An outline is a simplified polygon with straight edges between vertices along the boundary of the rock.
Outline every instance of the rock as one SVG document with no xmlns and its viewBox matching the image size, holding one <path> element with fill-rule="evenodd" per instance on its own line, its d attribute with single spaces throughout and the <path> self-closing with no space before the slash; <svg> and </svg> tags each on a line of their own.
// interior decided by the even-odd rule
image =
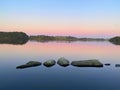
<svg viewBox="0 0 120 90">
<path fill-rule="evenodd" d="M 119 67 L 120 67 L 120 64 L 117 64 L 114 66 Z"/>
<path fill-rule="evenodd" d="M 49 67 L 50 67 L 56 64 L 56 61 L 54 60 L 49 60 L 45 62 L 44 61 L 44 66 Z"/>
<path fill-rule="evenodd" d="M 62 57 L 58 59 L 57 64 L 61 66 L 64 66 L 65 67 L 69 65 L 69 62 L 66 58 Z"/>
<path fill-rule="evenodd" d="M 37 66 L 41 65 L 41 62 L 35 61 L 30 61 L 27 63 L 16 67 L 16 69 L 21 69 L 31 67 Z"/>
<path fill-rule="evenodd" d="M 106 63 L 105 66 L 110 66 L 110 64 L 108 63 Z"/>
<path fill-rule="evenodd" d="M 71 65 L 79 67 L 103 67 L 103 64 L 97 60 L 95 59 L 91 60 L 87 60 L 77 61 L 72 61 Z"/>
</svg>

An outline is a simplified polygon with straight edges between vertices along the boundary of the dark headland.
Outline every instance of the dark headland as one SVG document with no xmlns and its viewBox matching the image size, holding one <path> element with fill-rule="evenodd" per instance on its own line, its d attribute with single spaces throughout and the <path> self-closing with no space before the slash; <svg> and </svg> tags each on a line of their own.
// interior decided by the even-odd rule
<svg viewBox="0 0 120 90">
<path fill-rule="evenodd" d="M 116 45 L 120 45 L 120 36 L 115 36 L 117 37 L 114 37 L 108 40 L 110 41 L 110 42 Z"/>
<path fill-rule="evenodd" d="M 0 32 L 0 44 L 25 44 L 29 39 L 29 37 L 26 33 L 22 32 Z"/>
</svg>

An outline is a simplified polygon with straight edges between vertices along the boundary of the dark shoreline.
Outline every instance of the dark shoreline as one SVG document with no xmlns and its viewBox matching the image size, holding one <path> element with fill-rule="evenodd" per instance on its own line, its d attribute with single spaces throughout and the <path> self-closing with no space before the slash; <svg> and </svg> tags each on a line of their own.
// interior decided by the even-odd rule
<svg viewBox="0 0 120 90">
<path fill-rule="evenodd" d="M 106 38 L 81 38 L 70 36 L 53 36 L 41 35 L 31 36 L 33 35 L 29 36 L 25 33 L 23 32 L 0 32 L 0 44 L 16 44 L 14 45 L 18 44 L 22 44 L 20 45 L 27 43 L 29 41 L 45 42 L 54 41 L 62 41 L 63 43 L 63 41 L 67 42 L 82 41 L 97 41 L 98 42 L 99 41 L 104 42 L 102 41 L 107 41 L 111 42 L 111 43 L 116 45 L 120 45 L 120 36 L 117 36 L 112 38 L 106 39 L 108 38 L 104 39 Z"/>
<path fill-rule="evenodd" d="M 0 44 L 16 44 L 14 45 L 18 44 L 22 45 L 23 44 L 27 43 L 27 42 L 29 39 L 29 37 L 26 33 L 22 32 L 0 32 Z"/>
<path fill-rule="evenodd" d="M 100 38 L 79 38 L 71 36 L 52 36 L 42 35 L 38 35 L 36 36 L 30 36 L 29 39 L 31 41 L 46 42 L 49 41 L 108 41 L 108 39 Z"/>
</svg>

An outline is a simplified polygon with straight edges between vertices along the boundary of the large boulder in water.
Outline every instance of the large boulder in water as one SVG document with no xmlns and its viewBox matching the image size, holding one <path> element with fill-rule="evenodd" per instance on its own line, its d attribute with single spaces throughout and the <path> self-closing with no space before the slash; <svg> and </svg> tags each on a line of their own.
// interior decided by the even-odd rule
<svg viewBox="0 0 120 90">
<path fill-rule="evenodd" d="M 120 36 L 115 36 L 117 37 L 114 37 L 108 40 L 112 43 L 118 45 L 120 45 Z"/>
<path fill-rule="evenodd" d="M 58 59 L 57 64 L 61 65 L 59 66 L 64 66 L 65 67 L 69 65 L 69 62 L 66 58 L 62 57 Z"/>
<path fill-rule="evenodd" d="M 37 66 L 41 65 L 41 62 L 35 61 L 30 61 L 27 63 L 16 67 L 16 69 L 21 69 L 31 67 Z"/>
<path fill-rule="evenodd" d="M 103 64 L 99 61 L 95 59 L 91 60 L 84 60 L 76 61 L 72 61 L 71 65 L 79 67 L 103 67 Z"/>
<path fill-rule="evenodd" d="M 49 67 L 53 66 L 57 63 L 56 62 L 55 60 L 49 60 L 43 63 L 45 65 L 43 66 Z"/>
</svg>

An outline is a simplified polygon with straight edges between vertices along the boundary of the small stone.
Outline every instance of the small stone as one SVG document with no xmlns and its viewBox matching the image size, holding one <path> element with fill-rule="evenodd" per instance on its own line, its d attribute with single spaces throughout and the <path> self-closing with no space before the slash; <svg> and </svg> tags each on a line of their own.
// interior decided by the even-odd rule
<svg viewBox="0 0 120 90">
<path fill-rule="evenodd" d="M 53 66 L 57 63 L 56 62 L 55 60 L 49 60 L 45 62 L 44 61 L 44 66 L 49 67 Z"/>
<path fill-rule="evenodd" d="M 61 66 L 65 67 L 69 65 L 69 62 L 66 58 L 62 57 L 58 59 L 57 64 Z"/>
</svg>

